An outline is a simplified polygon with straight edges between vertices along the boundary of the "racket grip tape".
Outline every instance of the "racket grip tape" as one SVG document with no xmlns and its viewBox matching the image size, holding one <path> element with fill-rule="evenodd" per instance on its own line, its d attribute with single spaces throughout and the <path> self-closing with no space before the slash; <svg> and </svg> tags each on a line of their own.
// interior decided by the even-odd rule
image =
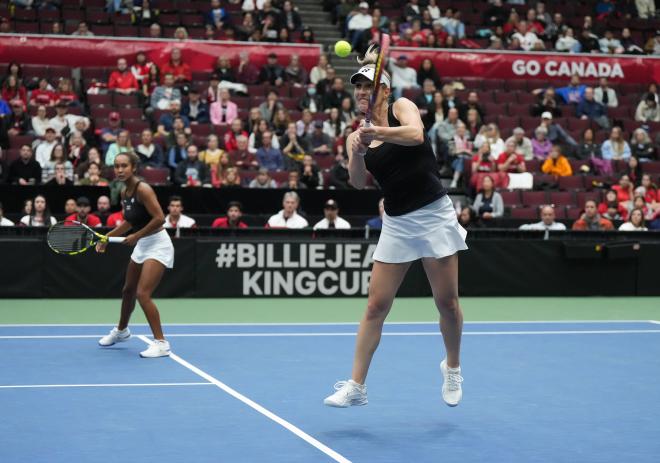
<svg viewBox="0 0 660 463">
<path fill-rule="evenodd" d="M 108 242 L 111 243 L 121 243 L 126 240 L 125 239 L 124 237 L 108 237 Z"/>
</svg>

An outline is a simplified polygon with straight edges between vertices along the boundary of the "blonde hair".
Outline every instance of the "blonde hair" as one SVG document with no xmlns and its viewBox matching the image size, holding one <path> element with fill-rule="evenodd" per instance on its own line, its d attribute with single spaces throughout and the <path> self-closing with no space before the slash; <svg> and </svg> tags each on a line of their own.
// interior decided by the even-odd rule
<svg viewBox="0 0 660 463">
<path fill-rule="evenodd" d="M 375 68 L 379 56 L 380 48 L 377 44 L 371 44 L 361 59 L 359 56 L 356 58 L 359 65 L 362 66 L 367 66 Z M 391 77 L 388 71 L 383 67 L 382 73 L 391 81 Z"/>
</svg>

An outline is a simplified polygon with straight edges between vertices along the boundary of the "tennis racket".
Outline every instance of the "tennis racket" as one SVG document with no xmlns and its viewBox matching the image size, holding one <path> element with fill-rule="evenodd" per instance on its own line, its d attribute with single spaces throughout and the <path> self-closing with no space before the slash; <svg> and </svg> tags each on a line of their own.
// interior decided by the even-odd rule
<svg viewBox="0 0 660 463">
<path fill-rule="evenodd" d="M 50 248 L 55 252 L 59 254 L 74 255 L 82 253 L 99 243 L 118 243 L 122 242 L 126 239 L 122 237 L 109 237 L 96 232 L 86 225 L 76 221 L 69 220 L 56 223 L 50 227 L 47 236 L 47 242 Z"/>
<path fill-rule="evenodd" d="M 365 126 L 367 127 L 371 126 L 372 110 L 374 106 L 381 89 L 381 78 L 385 65 L 386 58 L 389 51 L 390 41 L 390 35 L 383 33 L 381 33 L 379 54 L 376 62 L 373 83 L 373 89 L 365 117 Z"/>
</svg>

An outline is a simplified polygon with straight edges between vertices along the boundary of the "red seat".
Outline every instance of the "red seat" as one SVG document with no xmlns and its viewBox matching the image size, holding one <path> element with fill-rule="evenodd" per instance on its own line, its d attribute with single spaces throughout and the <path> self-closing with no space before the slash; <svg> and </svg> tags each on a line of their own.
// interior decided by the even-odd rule
<svg viewBox="0 0 660 463">
<path fill-rule="evenodd" d="M 537 206 L 547 204 L 547 195 L 545 191 L 522 191 L 522 204 L 526 206 Z"/>
<path fill-rule="evenodd" d="M 532 160 L 527 160 L 525 161 L 525 165 L 527 169 L 527 171 L 533 173 L 537 173 L 541 172 L 541 161 L 537 159 L 530 159 Z"/>
<path fill-rule="evenodd" d="M 191 130 L 194 135 L 206 137 L 213 133 L 213 126 L 210 124 L 192 124 L 191 126 Z"/>
<path fill-rule="evenodd" d="M 332 155 L 313 155 L 314 158 L 318 167 L 322 170 L 331 168 L 333 166 L 334 162 L 334 156 Z"/>
<path fill-rule="evenodd" d="M 113 93 L 113 102 L 115 106 L 120 107 L 137 107 L 138 105 L 137 95 L 134 94 L 130 95 L 126 95 L 118 93 Z"/>
<path fill-rule="evenodd" d="M 646 163 L 642 163 L 642 169 L 644 173 L 653 174 L 659 174 L 660 172 L 660 162 L 644 162 Z"/>
<path fill-rule="evenodd" d="M 72 68 L 65 66 L 48 66 L 48 74 L 49 78 L 53 81 L 60 78 L 71 78 L 72 72 Z"/>
<path fill-rule="evenodd" d="M 170 172 L 167 168 L 146 168 L 140 170 L 140 174 L 144 179 L 148 183 L 154 185 L 165 185 L 169 183 L 168 181 Z"/>
<path fill-rule="evenodd" d="M 583 208 L 586 201 L 589 200 L 593 200 L 599 203 L 601 198 L 601 191 L 600 190 L 596 191 L 586 192 L 584 191 L 576 193 L 576 202 L 578 208 Z"/>
<path fill-rule="evenodd" d="M 120 108 L 119 111 L 123 119 L 128 119 L 139 120 L 141 119 L 143 114 L 143 110 L 140 108 Z"/>
<path fill-rule="evenodd" d="M 9 137 L 10 147 L 16 149 L 20 149 L 20 147 L 26 144 L 30 146 L 35 137 L 31 135 L 16 135 Z"/>
<path fill-rule="evenodd" d="M 112 106 L 112 95 L 108 94 L 87 94 L 87 103 L 91 106 L 101 107 Z"/>
<path fill-rule="evenodd" d="M 511 211 L 511 218 L 518 219 L 530 220 L 534 220 L 538 219 L 538 209 L 534 207 L 523 207 L 519 208 L 513 208 Z"/>
<path fill-rule="evenodd" d="M 279 187 L 281 184 L 285 184 L 287 183 L 289 174 L 288 171 L 271 171 L 270 174 L 271 177 L 277 184 Z"/>
<path fill-rule="evenodd" d="M 559 177 L 559 188 L 562 190 L 575 190 L 584 188 L 584 177 L 580 176 L 569 176 L 565 177 Z"/>
<path fill-rule="evenodd" d="M 586 166 L 589 167 L 589 162 L 584 160 L 568 159 L 574 174 L 576 174 L 580 172 L 582 166 Z"/>
<path fill-rule="evenodd" d="M 573 192 L 550 192 L 550 203 L 556 206 L 555 207 L 571 205 L 575 205 L 575 201 Z"/>
<path fill-rule="evenodd" d="M 16 33 L 27 34 L 39 34 L 40 31 L 39 24 L 35 22 L 16 22 L 14 28 Z"/>
<path fill-rule="evenodd" d="M 570 207 L 566 208 L 566 218 L 569 220 L 575 220 L 579 219 L 581 214 L 583 211 L 583 207 Z"/>
<path fill-rule="evenodd" d="M 415 100 L 414 99 L 423 92 L 420 88 L 407 88 L 409 89 L 404 89 L 402 92 L 402 96 L 407 98 L 411 100 Z"/>
<path fill-rule="evenodd" d="M 501 191 L 499 192 L 502 197 L 503 202 L 505 206 L 509 206 L 514 207 L 522 204 L 520 197 L 520 193 L 517 189 L 513 191 Z"/>
<path fill-rule="evenodd" d="M 555 207 L 555 218 L 558 220 L 565 220 L 567 216 L 566 207 L 560 206 L 562 207 Z"/>
</svg>

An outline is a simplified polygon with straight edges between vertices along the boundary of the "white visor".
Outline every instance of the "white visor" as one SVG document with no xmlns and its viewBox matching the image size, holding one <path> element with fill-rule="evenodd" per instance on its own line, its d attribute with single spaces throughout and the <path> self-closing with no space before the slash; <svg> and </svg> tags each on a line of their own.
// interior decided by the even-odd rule
<svg viewBox="0 0 660 463">
<path fill-rule="evenodd" d="M 350 80 L 351 84 L 355 84 L 357 77 L 361 75 L 367 78 L 368 80 L 373 82 L 375 71 L 375 67 L 372 63 L 372 65 L 368 65 L 364 66 L 351 76 Z M 382 72 L 381 75 L 380 83 L 386 85 L 389 89 L 390 85 L 390 80 L 384 72 Z"/>
</svg>

